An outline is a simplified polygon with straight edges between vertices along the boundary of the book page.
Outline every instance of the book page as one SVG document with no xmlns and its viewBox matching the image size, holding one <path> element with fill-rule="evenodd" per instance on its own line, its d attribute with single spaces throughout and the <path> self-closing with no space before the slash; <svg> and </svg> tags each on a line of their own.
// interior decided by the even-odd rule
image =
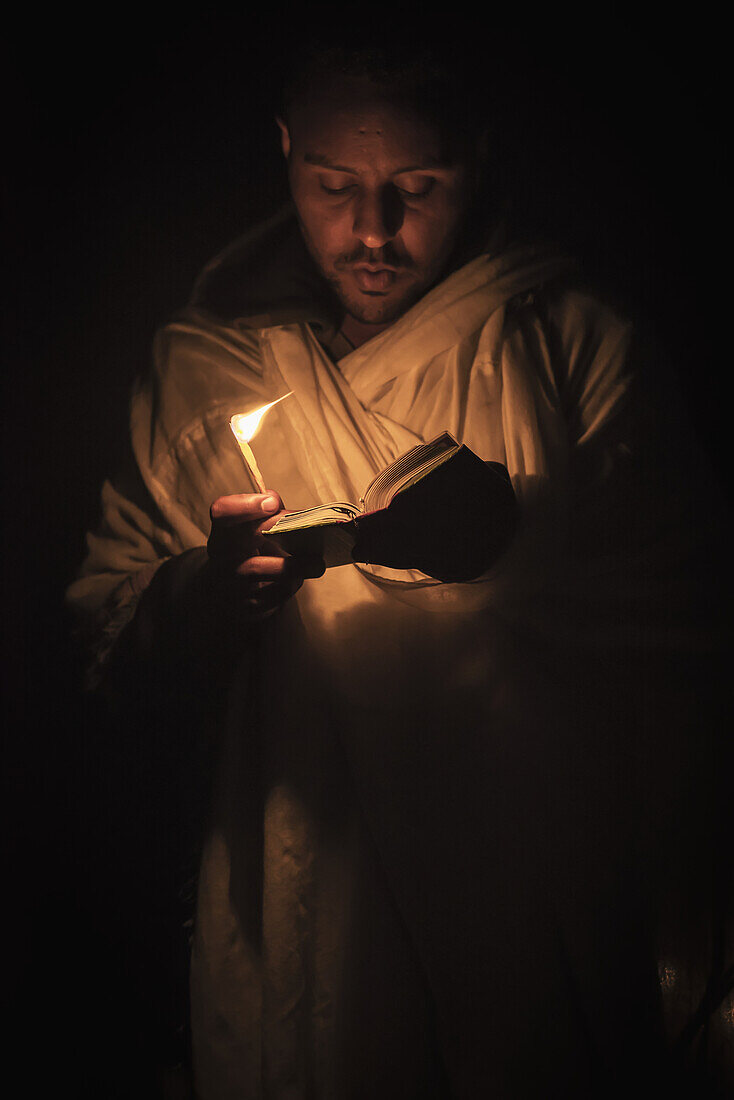
<svg viewBox="0 0 734 1100">
<path fill-rule="evenodd" d="M 459 449 L 459 445 L 450 433 L 446 432 L 428 442 L 417 445 L 398 458 L 378 475 L 369 486 L 360 502 L 365 512 L 371 512 L 386 507 L 397 494 L 420 480 L 428 473 L 450 457 Z"/>
<path fill-rule="evenodd" d="M 341 521 L 350 521 L 360 514 L 360 510 L 356 506 L 343 502 L 335 502 L 287 514 L 276 521 L 266 534 L 280 534 L 309 527 L 322 526 Z"/>
</svg>

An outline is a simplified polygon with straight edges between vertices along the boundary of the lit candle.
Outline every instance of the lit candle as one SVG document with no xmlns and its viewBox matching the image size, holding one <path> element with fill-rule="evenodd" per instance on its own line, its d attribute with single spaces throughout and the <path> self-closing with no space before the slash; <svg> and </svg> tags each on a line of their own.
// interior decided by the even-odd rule
<svg viewBox="0 0 734 1100">
<path fill-rule="evenodd" d="M 288 396 L 291 391 L 280 398 L 263 406 L 248 414 L 235 414 L 230 421 L 230 427 L 236 439 L 245 464 L 259 492 L 264 494 L 267 490 L 250 444 L 250 441 L 256 433 L 265 414 L 268 410 Z"/>
</svg>

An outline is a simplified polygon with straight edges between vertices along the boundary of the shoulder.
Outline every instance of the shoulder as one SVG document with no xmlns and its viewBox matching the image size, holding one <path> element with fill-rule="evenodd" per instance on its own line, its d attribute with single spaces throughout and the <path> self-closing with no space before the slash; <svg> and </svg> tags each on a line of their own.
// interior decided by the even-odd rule
<svg viewBox="0 0 734 1100">
<path fill-rule="evenodd" d="M 195 281 L 189 303 L 190 307 L 212 319 L 227 320 L 263 310 L 263 301 L 261 289 L 263 275 L 273 267 L 286 266 L 291 256 L 296 238 L 294 217 L 287 206 L 267 220 L 254 226 L 217 253 L 202 269 Z"/>
<path fill-rule="evenodd" d="M 217 325 L 190 310 L 159 328 L 154 339 L 153 354 L 146 371 L 139 375 L 134 384 L 131 399 L 131 428 L 137 451 L 151 449 L 166 455 L 176 441 L 220 419 L 261 391 L 263 370 L 260 342 L 257 332 L 232 325 Z"/>
<path fill-rule="evenodd" d="M 333 300 L 328 285 L 316 268 L 308 252 L 293 206 L 289 203 L 268 220 L 256 226 L 224 249 L 205 266 L 195 283 L 189 305 L 199 313 L 214 322 L 259 328 L 286 323 L 307 322 L 332 328 L 335 321 Z"/>
<path fill-rule="evenodd" d="M 630 340 L 635 327 L 631 318 L 618 303 L 611 301 L 608 296 L 592 287 L 579 276 L 572 276 L 551 283 L 539 290 L 535 296 L 534 305 L 547 331 L 568 353 L 578 355 L 584 348 L 588 353 L 600 347 Z"/>
<path fill-rule="evenodd" d="M 631 349 L 637 336 L 637 326 L 620 305 L 590 285 L 578 273 L 551 281 L 533 291 L 524 307 L 518 307 L 525 315 L 518 323 L 534 323 L 541 332 L 558 389 L 572 401 L 581 388 L 586 389 L 602 378 L 626 376 L 632 368 Z"/>
<path fill-rule="evenodd" d="M 556 403 L 566 422 L 570 440 L 579 442 L 608 429 L 626 407 L 636 387 L 635 380 L 638 368 L 638 358 L 633 349 L 635 327 L 631 319 L 618 304 L 593 288 L 577 273 L 570 273 L 536 287 L 510 310 L 510 325 L 517 325 L 519 338 L 536 370 L 542 371 L 549 384 L 548 400 Z"/>
<path fill-rule="evenodd" d="M 260 375 L 262 371 L 260 338 L 257 330 L 237 323 L 224 323 L 213 320 L 195 308 L 189 308 L 159 327 L 154 338 L 154 369 L 157 376 L 185 376 L 193 383 L 199 375 L 203 381 L 222 371 Z"/>
</svg>

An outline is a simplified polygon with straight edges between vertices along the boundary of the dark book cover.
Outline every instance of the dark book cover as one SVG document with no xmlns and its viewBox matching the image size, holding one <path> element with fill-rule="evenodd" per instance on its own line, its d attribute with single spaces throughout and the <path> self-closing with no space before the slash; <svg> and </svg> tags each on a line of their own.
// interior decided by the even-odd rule
<svg viewBox="0 0 734 1100">
<path fill-rule="evenodd" d="M 351 505 L 332 505 L 335 514 L 329 521 L 309 524 L 305 517 L 301 527 L 286 532 L 270 531 L 270 535 L 288 553 L 321 554 L 328 567 L 357 562 L 401 569 L 417 569 L 443 582 L 470 581 L 487 571 L 503 552 L 513 536 L 516 526 L 516 500 L 508 472 L 501 463 L 483 461 L 469 447 L 456 445 L 452 452 L 417 480 L 396 492 L 385 507 L 359 514 Z"/>
</svg>

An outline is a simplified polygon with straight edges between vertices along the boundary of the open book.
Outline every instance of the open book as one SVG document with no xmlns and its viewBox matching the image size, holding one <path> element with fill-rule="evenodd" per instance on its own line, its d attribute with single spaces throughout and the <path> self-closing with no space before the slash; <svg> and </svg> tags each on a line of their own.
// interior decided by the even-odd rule
<svg viewBox="0 0 734 1100">
<path fill-rule="evenodd" d="M 483 461 L 465 445 L 461 445 L 446 431 L 434 439 L 411 448 L 378 474 L 366 489 L 359 503 L 336 502 L 282 515 L 264 534 L 289 553 L 322 555 L 327 568 L 357 562 L 407 569 L 414 568 L 443 581 L 472 580 L 487 570 L 500 555 L 515 531 L 516 503 L 509 475 L 503 464 Z"/>
</svg>

